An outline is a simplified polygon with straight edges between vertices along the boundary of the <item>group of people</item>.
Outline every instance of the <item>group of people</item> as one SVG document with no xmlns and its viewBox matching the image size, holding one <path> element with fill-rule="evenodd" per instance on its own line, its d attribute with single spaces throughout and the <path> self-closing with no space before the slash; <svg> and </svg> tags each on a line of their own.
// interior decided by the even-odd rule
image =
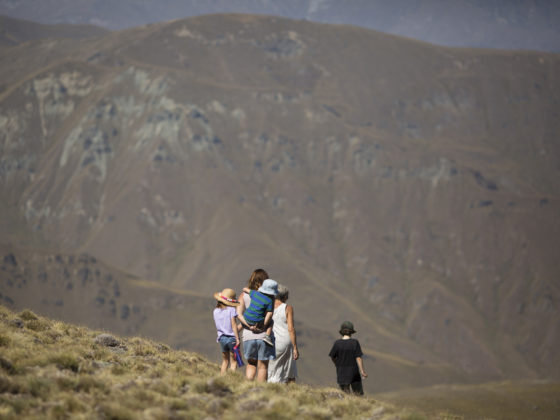
<svg viewBox="0 0 560 420">
<path fill-rule="evenodd" d="M 235 351 L 243 341 L 243 354 L 247 362 L 245 374 L 248 380 L 255 379 L 260 382 L 294 382 L 297 377 L 297 368 L 296 361 L 299 357 L 292 305 L 285 304 L 290 294 L 286 287 L 269 278 L 268 273 L 263 269 L 257 269 L 252 274 L 238 301 L 235 291 L 227 288 L 213 295 L 218 304 L 214 311 L 214 316 L 219 342 L 222 352 L 221 375 L 225 374 L 228 369 L 233 370 L 237 368 Z"/>
<path fill-rule="evenodd" d="M 239 351 L 240 344 L 243 343 L 243 354 L 247 362 L 245 372 L 247 379 L 263 382 L 293 383 L 297 377 L 297 368 L 296 361 L 299 357 L 294 320 L 293 306 L 286 303 L 290 294 L 286 287 L 269 278 L 268 273 L 263 269 L 256 269 L 251 276 L 239 299 L 233 289 L 227 288 L 214 294 L 217 305 L 213 312 L 217 333 L 217 339 L 222 353 L 221 374 L 225 375 L 228 369 L 234 371 L 238 366 L 238 360 L 242 363 Z M 344 321 L 339 331 L 342 337 L 335 341 L 329 354 L 336 367 L 338 384 L 342 390 L 363 396 L 362 378 L 368 377 L 363 368 L 362 353 L 359 341 L 350 337 L 356 332 L 352 323 Z"/>
</svg>

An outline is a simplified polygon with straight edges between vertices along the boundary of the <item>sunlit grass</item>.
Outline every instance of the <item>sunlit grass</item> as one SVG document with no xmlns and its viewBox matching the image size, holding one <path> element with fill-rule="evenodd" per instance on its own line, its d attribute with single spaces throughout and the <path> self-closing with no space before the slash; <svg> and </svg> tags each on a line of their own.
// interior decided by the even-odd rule
<svg viewBox="0 0 560 420">
<path fill-rule="evenodd" d="M 82 419 L 97 418 L 126 419 L 198 419 L 202 418 L 231 419 L 304 419 L 447 420 L 528 418 L 556 419 L 560 409 L 555 406 L 560 385 L 543 383 L 523 385 L 507 383 L 425 388 L 421 390 L 380 395 L 381 402 L 370 396 L 356 397 L 345 394 L 334 388 L 313 387 L 305 385 L 261 384 L 245 380 L 242 370 L 219 377 L 219 366 L 192 352 L 174 350 L 163 344 L 139 337 L 125 338 L 114 336 L 118 345 L 108 346 L 98 343 L 96 338 L 103 332 L 40 317 L 28 310 L 16 314 L 0 305 L 0 418 Z"/>
<path fill-rule="evenodd" d="M 103 418 L 122 419 L 155 418 L 196 419 L 210 417 L 225 419 L 257 419 L 264 418 L 285 419 L 304 418 L 308 419 L 363 418 L 384 419 L 407 418 L 408 413 L 372 399 L 349 396 L 334 388 L 317 388 L 301 385 L 261 384 L 245 380 L 242 370 L 220 377 L 218 365 L 209 362 L 198 354 L 174 350 L 163 344 L 139 337 L 129 338 L 116 337 L 120 345 L 110 347 L 97 343 L 95 338 L 102 332 L 40 317 L 28 310 L 15 314 L 0 305 L 0 418 L 7 419 L 34 418 L 56 419 L 63 418 Z"/>
</svg>

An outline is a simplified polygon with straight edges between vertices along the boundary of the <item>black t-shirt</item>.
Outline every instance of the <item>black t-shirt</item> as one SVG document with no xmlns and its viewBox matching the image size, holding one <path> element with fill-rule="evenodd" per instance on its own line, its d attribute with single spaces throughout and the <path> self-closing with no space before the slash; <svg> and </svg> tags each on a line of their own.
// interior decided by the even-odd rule
<svg viewBox="0 0 560 420">
<path fill-rule="evenodd" d="M 334 360 L 337 372 L 337 383 L 340 384 L 352 384 L 350 383 L 361 381 L 361 377 L 356 359 L 357 357 L 361 357 L 363 354 L 358 340 L 350 338 L 345 340 L 341 339 L 336 340 L 328 356 Z"/>
</svg>

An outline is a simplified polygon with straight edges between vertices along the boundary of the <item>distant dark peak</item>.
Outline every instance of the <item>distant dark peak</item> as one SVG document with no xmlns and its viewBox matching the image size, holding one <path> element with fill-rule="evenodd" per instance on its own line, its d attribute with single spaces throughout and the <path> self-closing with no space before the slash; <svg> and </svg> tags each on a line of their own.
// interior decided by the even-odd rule
<svg viewBox="0 0 560 420">
<path fill-rule="evenodd" d="M 479 171 L 471 170 L 471 172 L 473 175 L 478 185 L 489 190 L 498 190 L 497 184 L 494 182 L 484 177 Z"/>
<path fill-rule="evenodd" d="M 341 116 L 341 114 L 334 108 L 328 105 L 323 104 L 323 108 L 327 111 L 329 112 L 338 118 L 342 117 Z"/>
<path fill-rule="evenodd" d="M 299 54 L 303 50 L 303 45 L 300 41 L 289 36 L 285 36 L 287 37 L 273 35 L 267 39 L 260 41 L 256 41 L 255 44 L 266 52 L 275 56 L 287 58 L 288 57 L 293 57 Z"/>
<path fill-rule="evenodd" d="M 78 261 L 79 262 L 83 264 L 87 264 L 89 263 L 94 264 L 98 263 L 97 262 L 96 258 L 86 253 L 84 253 L 79 256 Z"/>
<path fill-rule="evenodd" d="M 12 253 L 5 255 L 3 260 L 5 264 L 10 265 L 14 267 L 17 266 L 17 262 L 15 257 Z"/>
</svg>

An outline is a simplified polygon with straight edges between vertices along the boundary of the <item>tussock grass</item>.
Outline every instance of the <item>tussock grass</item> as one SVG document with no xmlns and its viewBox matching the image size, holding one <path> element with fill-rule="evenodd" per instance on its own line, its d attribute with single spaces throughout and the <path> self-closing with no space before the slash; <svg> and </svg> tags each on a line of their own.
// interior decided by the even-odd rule
<svg viewBox="0 0 560 420">
<path fill-rule="evenodd" d="M 97 342 L 96 338 L 102 332 L 40 317 L 28 310 L 16 314 L 0 305 L 0 418 L 7 419 L 33 418 L 68 419 L 108 418 L 113 419 L 197 419 L 204 418 L 237 419 L 258 419 L 263 418 L 286 419 L 405 419 L 408 413 L 386 404 L 381 404 L 369 397 L 361 398 L 347 395 L 334 388 L 315 388 L 303 385 L 261 384 L 245 380 L 242 370 L 219 377 L 219 366 L 194 353 L 172 350 L 166 345 L 142 338 L 117 338 L 118 345 L 106 346 Z"/>
</svg>

